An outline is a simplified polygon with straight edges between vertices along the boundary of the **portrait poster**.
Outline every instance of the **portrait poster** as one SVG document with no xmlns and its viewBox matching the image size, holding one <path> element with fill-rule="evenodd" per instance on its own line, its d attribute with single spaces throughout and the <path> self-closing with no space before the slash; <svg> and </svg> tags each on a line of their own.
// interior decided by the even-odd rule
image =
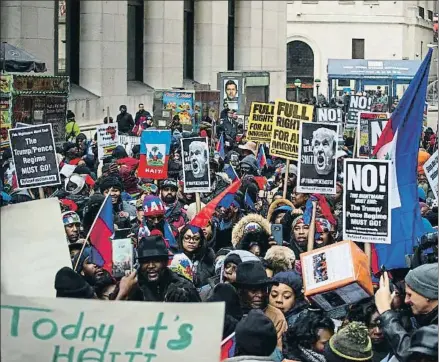
<svg viewBox="0 0 439 362">
<path fill-rule="evenodd" d="M 181 138 L 181 145 L 183 157 L 183 173 L 184 191 L 185 193 L 200 192 L 210 192 L 211 190 L 210 170 L 209 159 L 209 149 L 207 137 L 196 137 L 192 138 Z"/>
<path fill-rule="evenodd" d="M 170 151 L 171 137 L 171 130 L 147 130 L 142 132 L 140 143 L 140 155 L 138 171 L 138 176 L 142 178 L 148 178 L 156 180 L 165 179 L 168 177 L 168 163 Z"/>
<path fill-rule="evenodd" d="M 300 125 L 300 136 L 299 153 L 298 172 L 297 191 L 303 193 L 336 194 L 337 163 L 336 154 L 338 142 L 339 125 L 332 123 L 302 122 Z"/>
<path fill-rule="evenodd" d="M 239 109 L 239 94 L 240 90 L 239 85 L 239 79 L 233 78 L 223 79 L 223 103 L 228 105 L 228 108 L 231 109 L 238 111 Z"/>
</svg>

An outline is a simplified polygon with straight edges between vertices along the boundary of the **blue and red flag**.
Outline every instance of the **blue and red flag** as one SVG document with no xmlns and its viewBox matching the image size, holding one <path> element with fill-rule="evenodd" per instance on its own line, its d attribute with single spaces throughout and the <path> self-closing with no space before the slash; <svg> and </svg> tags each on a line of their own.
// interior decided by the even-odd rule
<svg viewBox="0 0 439 362">
<path fill-rule="evenodd" d="M 220 139 L 219 140 L 216 146 L 216 150 L 219 154 L 219 157 L 224 160 L 225 158 L 225 152 L 224 137 L 224 133 L 221 133 Z"/>
<path fill-rule="evenodd" d="M 232 165 L 230 163 L 227 168 L 224 169 L 224 171 L 229 177 L 232 181 L 233 182 L 239 179 L 238 175 L 236 171 Z"/>
<path fill-rule="evenodd" d="M 93 248 L 92 251 L 92 258 L 94 264 L 101 266 L 111 274 L 112 274 L 112 245 L 111 238 L 114 233 L 113 208 L 110 192 L 108 193 L 94 223 L 90 233 L 89 241 Z"/>
<path fill-rule="evenodd" d="M 257 157 L 258 165 L 260 169 L 264 168 L 267 164 L 267 161 L 265 153 L 264 146 L 262 145 L 260 145 Z"/>
<path fill-rule="evenodd" d="M 236 343 L 235 332 L 234 332 L 221 342 L 221 356 L 220 361 L 222 361 L 228 358 L 234 357 L 235 353 Z"/>
<path fill-rule="evenodd" d="M 373 244 L 372 255 L 372 268 L 374 273 L 378 273 L 383 264 L 388 270 L 407 267 L 405 259 L 406 254 L 413 254 L 413 248 L 417 243 L 417 239 L 425 233 L 420 213 L 418 198 L 417 169 L 419 145 L 423 124 L 423 116 L 428 80 L 428 76 L 432 55 L 432 49 L 430 49 L 394 112 L 393 112 L 382 133 L 373 152 L 379 159 L 388 159 L 392 160 L 391 208 L 391 244 Z"/>
<path fill-rule="evenodd" d="M 244 200 L 246 205 L 248 209 L 249 210 L 253 212 L 256 211 L 255 204 L 253 200 L 249 194 L 248 195 L 248 190 L 246 190 Z"/>
<path fill-rule="evenodd" d="M 170 151 L 171 137 L 171 130 L 147 130 L 142 132 L 140 140 L 140 156 L 138 170 L 138 177 L 143 178 L 148 178 L 156 180 L 165 179 L 168 177 L 168 164 Z"/>
</svg>

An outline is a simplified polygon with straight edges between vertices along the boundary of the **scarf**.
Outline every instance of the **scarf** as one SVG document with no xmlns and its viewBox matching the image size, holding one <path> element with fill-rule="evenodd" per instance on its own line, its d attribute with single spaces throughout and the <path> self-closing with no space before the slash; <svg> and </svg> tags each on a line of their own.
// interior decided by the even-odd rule
<svg viewBox="0 0 439 362">
<path fill-rule="evenodd" d="M 310 349 L 303 348 L 303 347 L 299 345 L 298 347 L 301 352 L 301 354 L 306 361 L 307 362 L 326 362 L 326 360 L 324 356 Z"/>
<path fill-rule="evenodd" d="M 171 228 L 169 224 L 165 219 L 164 221 L 164 226 L 163 224 L 164 233 L 163 237 L 168 243 L 170 248 L 176 250 L 178 250 L 178 246 L 175 238 Z M 142 221 L 138 234 L 139 241 L 142 237 L 149 236 L 151 233 L 144 221 Z"/>
</svg>

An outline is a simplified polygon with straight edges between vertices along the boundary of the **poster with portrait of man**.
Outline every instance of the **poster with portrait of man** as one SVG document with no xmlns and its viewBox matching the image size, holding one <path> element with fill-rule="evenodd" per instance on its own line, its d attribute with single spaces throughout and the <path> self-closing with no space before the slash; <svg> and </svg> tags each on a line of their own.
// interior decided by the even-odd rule
<svg viewBox="0 0 439 362">
<path fill-rule="evenodd" d="M 181 138 L 181 145 L 183 153 L 183 173 L 184 191 L 185 193 L 200 192 L 211 192 L 209 158 L 209 149 L 207 137 L 196 137 L 192 138 Z"/>
<path fill-rule="evenodd" d="M 329 123 L 319 123 L 301 122 L 300 127 L 300 134 L 299 153 L 297 191 L 303 193 L 336 194 L 337 161 L 336 156 L 339 129 L 339 124 Z"/>
<path fill-rule="evenodd" d="M 239 80 L 237 79 L 224 79 L 223 82 L 223 103 L 228 105 L 228 108 L 231 109 L 238 111 L 239 107 Z"/>
</svg>

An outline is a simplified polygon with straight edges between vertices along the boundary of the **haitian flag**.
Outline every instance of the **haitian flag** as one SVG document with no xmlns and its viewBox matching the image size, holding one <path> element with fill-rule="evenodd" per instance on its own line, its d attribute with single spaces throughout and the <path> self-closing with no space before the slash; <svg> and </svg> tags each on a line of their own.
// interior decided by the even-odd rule
<svg viewBox="0 0 439 362">
<path fill-rule="evenodd" d="M 140 160 L 138 170 L 138 177 L 143 178 L 147 178 L 159 180 L 168 178 L 168 164 L 171 140 L 171 130 L 147 130 L 142 132 L 140 144 Z"/>
<path fill-rule="evenodd" d="M 236 344 L 235 332 L 234 332 L 221 342 L 221 354 L 220 361 L 222 361 L 228 358 L 234 357 L 235 352 Z"/>
<path fill-rule="evenodd" d="M 230 163 L 227 168 L 224 169 L 224 171 L 229 177 L 232 181 L 233 182 L 239 179 L 238 174 L 237 174 L 235 169 L 234 168 Z"/>
<path fill-rule="evenodd" d="M 225 158 L 224 137 L 224 133 L 222 133 L 218 142 L 216 146 L 216 150 L 219 154 L 219 157 L 224 160 Z"/>
<path fill-rule="evenodd" d="M 92 251 L 92 259 L 95 264 L 101 266 L 111 274 L 112 274 L 112 242 L 110 238 L 113 236 L 114 232 L 113 209 L 112 200 L 109 192 L 108 193 L 97 216 L 90 232 L 89 241 L 93 248 Z"/>
<path fill-rule="evenodd" d="M 413 253 L 413 249 L 417 242 L 417 238 L 425 233 L 420 213 L 418 198 L 417 173 L 418 153 L 423 124 L 423 116 L 428 80 L 428 76 L 432 55 L 432 48 L 429 51 L 409 85 L 397 107 L 392 114 L 377 143 L 372 155 L 380 159 L 392 159 L 391 174 L 391 195 L 390 199 L 392 209 L 391 218 L 391 244 L 372 244 L 372 268 L 374 273 L 378 273 L 383 264 L 388 270 L 398 268 L 406 268 L 405 256 Z"/>
<path fill-rule="evenodd" d="M 257 157 L 258 165 L 260 169 L 261 169 L 267 165 L 267 161 L 263 145 L 260 145 Z"/>
</svg>

